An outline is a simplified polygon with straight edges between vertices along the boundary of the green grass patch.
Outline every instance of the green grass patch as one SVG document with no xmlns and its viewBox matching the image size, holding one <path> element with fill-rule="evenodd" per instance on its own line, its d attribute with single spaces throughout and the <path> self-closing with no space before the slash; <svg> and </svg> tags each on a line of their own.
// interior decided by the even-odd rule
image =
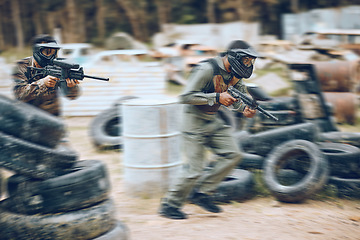
<svg viewBox="0 0 360 240">
<path fill-rule="evenodd" d="M 266 197 L 271 196 L 271 193 L 265 185 L 263 179 L 263 170 L 259 169 L 254 169 L 250 171 L 254 174 L 254 179 L 255 183 L 253 189 L 254 192 L 256 197 Z"/>
<path fill-rule="evenodd" d="M 183 90 L 184 86 L 178 84 L 172 83 L 174 82 L 167 81 L 166 86 L 166 91 L 168 94 L 177 96 L 181 94 Z"/>
<path fill-rule="evenodd" d="M 276 74 L 285 80 L 288 80 L 289 76 L 288 77 L 288 72 L 286 68 L 286 67 L 279 65 L 275 65 L 272 67 L 261 69 L 255 69 L 254 73 L 256 74 L 258 78 L 263 76 L 269 73 L 273 73 Z"/>
<path fill-rule="evenodd" d="M 17 61 L 18 60 L 32 55 L 32 48 L 28 47 L 27 47 L 22 50 L 21 51 L 16 48 L 10 48 L 0 53 L 0 57 L 6 58 L 5 59 L 6 63 L 11 64 Z"/>
</svg>

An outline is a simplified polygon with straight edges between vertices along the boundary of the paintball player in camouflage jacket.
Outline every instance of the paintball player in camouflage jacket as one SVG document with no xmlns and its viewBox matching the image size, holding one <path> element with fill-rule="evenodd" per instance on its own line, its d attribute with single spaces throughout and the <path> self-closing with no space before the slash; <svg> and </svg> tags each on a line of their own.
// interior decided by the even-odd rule
<svg viewBox="0 0 360 240">
<path fill-rule="evenodd" d="M 238 40 L 232 42 L 225 53 L 220 56 L 213 58 L 193 69 L 188 81 L 184 92 L 180 97 L 181 103 L 185 104 L 182 131 L 183 141 L 184 145 L 183 148 L 186 155 L 186 161 L 183 165 L 183 171 L 180 177 L 174 186 L 170 186 L 168 191 L 162 199 L 159 211 L 161 216 L 173 219 L 186 219 L 187 215 L 180 210 L 184 203 L 189 199 L 193 203 L 198 205 L 208 211 L 216 213 L 223 211 L 220 207 L 214 204 L 209 196 L 217 187 L 217 186 L 242 159 L 242 155 L 232 135 L 231 128 L 225 125 L 223 121 L 216 116 L 217 110 L 221 105 L 234 107 L 237 111 L 242 112 L 245 117 L 253 117 L 256 112 L 235 99 L 227 91 L 228 87 L 232 86 L 245 93 L 245 87 L 241 78 L 249 78 L 253 71 L 253 65 L 255 60 L 259 55 L 253 48 L 243 41 Z M 208 147 L 218 158 L 213 168 L 209 171 L 204 172 L 204 165 L 205 147 Z"/>
<path fill-rule="evenodd" d="M 33 40 L 33 56 L 28 57 L 18 61 L 13 71 L 13 79 L 15 83 L 14 90 L 15 97 L 19 100 L 37 107 L 56 116 L 61 116 L 60 108 L 59 89 L 57 85 L 58 78 L 51 76 L 38 75 L 34 78 L 35 70 L 31 70 L 27 67 L 33 67 L 42 68 L 49 64 L 51 60 L 57 57 L 57 51 L 61 48 L 57 44 L 54 38 L 49 35 L 44 34 L 36 36 Z M 66 79 L 67 84 L 66 97 L 72 100 L 77 98 L 80 94 L 79 84 L 78 80 L 72 79 Z"/>
</svg>

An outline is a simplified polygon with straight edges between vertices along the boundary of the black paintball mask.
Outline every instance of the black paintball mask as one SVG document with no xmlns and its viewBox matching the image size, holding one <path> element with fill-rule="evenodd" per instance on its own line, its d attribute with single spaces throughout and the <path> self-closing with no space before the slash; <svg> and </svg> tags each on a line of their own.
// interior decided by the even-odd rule
<svg viewBox="0 0 360 240">
<path fill-rule="evenodd" d="M 248 78 L 252 75 L 254 63 L 257 57 L 260 57 L 260 54 L 253 48 L 244 42 L 242 42 L 242 44 L 241 48 L 237 48 L 229 49 L 227 52 L 228 60 L 230 64 L 232 74 L 237 78 Z"/>
<path fill-rule="evenodd" d="M 44 67 L 52 63 L 50 62 L 55 59 L 57 57 L 57 53 L 60 48 L 60 46 L 55 42 L 51 42 L 47 43 L 38 43 L 33 45 L 33 56 L 36 62 L 42 67 Z"/>
</svg>

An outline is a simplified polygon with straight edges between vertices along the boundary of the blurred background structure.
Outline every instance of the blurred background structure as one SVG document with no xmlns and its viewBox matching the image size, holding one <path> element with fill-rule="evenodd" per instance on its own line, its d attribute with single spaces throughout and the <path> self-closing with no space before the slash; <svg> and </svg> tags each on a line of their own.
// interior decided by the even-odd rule
<svg viewBox="0 0 360 240">
<path fill-rule="evenodd" d="M 212 36 L 216 35 L 221 28 L 218 24 L 233 22 L 255 23 L 259 25 L 259 35 L 274 35 L 280 38 L 289 39 L 289 34 L 297 34 L 317 28 L 359 28 L 360 11 L 358 7 L 350 7 L 360 3 L 356 0 L 334 0 L 330 1 L 320 0 L 315 1 L 309 0 L 304 1 L 294 0 L 289 1 L 285 0 L 209 0 L 205 1 L 189 0 L 172 1 L 168 0 L 98 0 L 94 1 L 78 0 L 54 1 L 40 0 L 0 0 L 0 52 L 10 47 L 22 48 L 28 45 L 31 38 L 35 35 L 41 33 L 47 33 L 54 34 L 55 29 L 59 29 L 62 43 L 76 43 L 83 42 L 92 43 L 99 46 L 103 46 L 106 38 L 117 32 L 125 32 L 133 36 L 136 40 L 150 44 L 154 35 L 160 32 L 171 35 L 175 38 L 182 38 L 175 30 L 177 25 L 200 24 L 211 24 Z M 241 29 L 233 28 L 233 33 L 241 34 Z M 197 30 L 189 34 L 200 34 Z M 219 38 L 218 42 L 223 42 L 224 38 Z"/>
<path fill-rule="evenodd" d="M 98 0 L 94 1 L 78 0 L 54 1 L 38 0 L 0 0 L 0 93 L 12 97 L 11 65 L 17 60 L 31 55 L 31 38 L 37 34 L 47 33 L 52 35 L 63 45 L 58 57 L 64 57 L 83 65 L 86 74 L 111 78 L 109 82 L 86 80 L 82 82 L 83 95 L 76 101 L 63 100 L 64 116 L 94 116 L 107 108 L 122 96 L 158 95 L 171 93 L 177 95 L 186 83 L 187 75 L 193 66 L 203 60 L 214 56 L 225 49 L 232 40 L 243 39 L 255 47 L 264 56 L 256 61 L 255 71 L 251 79 L 245 81 L 255 83 L 261 86 L 272 96 L 289 96 L 293 91 L 288 73 L 287 65 L 295 63 L 312 63 L 316 65 L 317 74 L 328 101 L 335 105 L 334 109 L 345 109 L 340 99 L 348 99 L 353 107 L 347 112 L 337 112 L 337 120 L 353 124 L 357 122 L 358 94 L 360 87 L 360 8 L 358 0 L 304 1 L 296 0 L 209 0 L 205 1 L 189 0 Z M 340 120 L 345 113 L 346 119 Z M 343 92 L 341 96 L 336 92 Z"/>
</svg>

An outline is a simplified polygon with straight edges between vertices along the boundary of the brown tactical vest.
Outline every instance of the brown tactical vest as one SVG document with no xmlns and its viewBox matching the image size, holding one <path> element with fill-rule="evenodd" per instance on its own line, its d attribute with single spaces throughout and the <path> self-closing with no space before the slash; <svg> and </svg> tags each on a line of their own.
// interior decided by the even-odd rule
<svg viewBox="0 0 360 240">
<path fill-rule="evenodd" d="M 234 86 L 239 80 L 239 79 L 233 76 L 231 80 L 225 81 L 220 73 L 220 70 L 218 65 L 215 59 L 209 59 L 205 61 L 209 62 L 212 66 L 214 72 L 212 81 L 208 85 L 204 87 L 203 92 L 208 93 L 214 93 L 212 92 L 221 93 L 227 91 L 228 87 L 230 86 Z M 209 114 L 215 114 L 218 110 L 221 105 L 220 103 L 216 103 L 212 106 L 208 105 L 196 105 L 196 107 L 200 110 Z"/>
</svg>

